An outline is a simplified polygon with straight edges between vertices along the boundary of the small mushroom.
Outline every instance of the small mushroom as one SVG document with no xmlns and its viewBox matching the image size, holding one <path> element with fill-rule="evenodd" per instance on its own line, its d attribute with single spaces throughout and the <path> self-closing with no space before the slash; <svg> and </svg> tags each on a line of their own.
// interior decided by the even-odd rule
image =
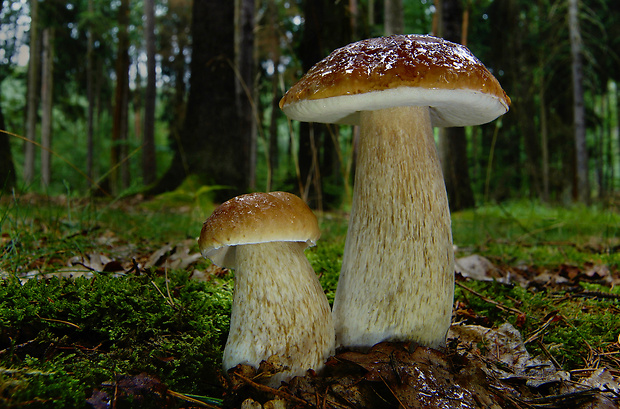
<svg viewBox="0 0 620 409">
<path fill-rule="evenodd" d="M 398 35 L 360 41 L 336 50 L 309 70 L 282 98 L 280 106 L 288 117 L 302 121 L 361 125 L 352 206 L 341 271 L 333 308 L 337 344 L 349 347 L 368 347 L 382 341 L 411 341 L 434 348 L 443 344 L 451 319 L 454 285 L 454 259 L 451 232 L 451 221 L 444 181 L 436 148 L 432 126 L 464 126 L 486 123 L 507 112 L 510 101 L 496 79 L 466 47 L 431 36 Z"/>
<path fill-rule="evenodd" d="M 321 370 L 327 358 L 334 353 L 335 341 L 334 329 L 329 304 L 317 277 L 304 253 L 307 247 L 314 246 L 320 235 L 316 216 L 302 200 L 296 196 L 285 192 L 247 194 L 236 197 L 220 205 L 204 223 L 199 240 L 199 246 L 203 255 L 219 266 L 234 269 L 235 283 L 231 315 L 230 331 L 223 355 L 223 366 L 226 371 L 240 363 L 258 367 L 261 361 L 275 357 L 285 368 L 276 374 L 267 383 L 272 386 L 279 386 L 279 382 L 298 375 L 304 375 L 308 369 Z"/>
</svg>

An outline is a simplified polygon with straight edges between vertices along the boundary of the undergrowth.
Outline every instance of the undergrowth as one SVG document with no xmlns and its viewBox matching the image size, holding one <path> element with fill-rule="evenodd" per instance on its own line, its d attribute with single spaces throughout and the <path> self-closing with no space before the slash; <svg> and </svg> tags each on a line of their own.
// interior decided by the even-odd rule
<svg viewBox="0 0 620 409">
<path fill-rule="evenodd" d="M 68 259 L 91 252 L 106 253 L 110 258 L 143 260 L 166 243 L 198 238 L 202 222 L 214 207 L 203 194 L 177 193 L 147 203 L 130 198 L 113 202 L 66 198 L 24 197 L 0 197 L 0 230 L 1 236 L 0 279 L 0 407 L 86 407 L 85 398 L 120 375 L 146 373 L 157 377 L 172 390 L 188 394 L 219 397 L 221 393 L 221 355 L 228 330 L 233 281 L 231 275 L 205 282 L 188 278 L 194 270 L 206 270 L 210 263 L 202 260 L 184 270 L 138 269 L 119 277 L 96 271 L 93 278 L 46 278 L 20 280 L 26 272 L 51 275 L 66 265 Z M 475 317 L 454 316 L 461 321 L 492 327 L 508 321 L 520 330 L 529 352 L 554 360 L 566 371 L 594 364 L 616 366 L 620 303 L 617 297 L 583 297 L 584 293 L 620 294 L 618 288 L 594 281 L 572 281 L 573 286 L 556 287 L 540 285 L 524 286 L 467 280 L 461 283 L 479 293 L 482 297 L 456 286 L 455 306 L 471 310 Z M 476 253 L 488 258 L 499 268 L 517 268 L 557 273 L 561 266 L 573 266 L 579 272 L 587 266 L 603 264 L 611 274 L 617 274 L 620 263 L 620 215 L 614 210 L 592 207 L 557 208 L 522 202 L 487 206 L 453 215 L 453 234 L 458 257 Z M 317 245 L 306 252 L 331 303 L 336 289 L 348 223 L 345 213 L 319 214 L 322 236 Z"/>
<path fill-rule="evenodd" d="M 41 401 L 55 407 L 82 407 L 94 388 L 113 380 L 117 374 L 136 374 L 145 372 L 156 376 L 172 389 L 207 396 L 221 394 L 218 379 L 222 348 L 228 332 L 231 292 L 228 286 L 219 287 L 189 279 L 185 272 L 169 274 L 169 284 L 161 277 L 152 277 L 148 273 L 119 279 L 103 275 L 93 278 L 30 280 L 22 285 L 16 280 L 3 280 L 0 285 L 0 369 L 4 374 L 8 396 L 3 393 L 4 407 L 10 407 L 12 402 L 28 402 Z M 164 295 L 168 286 L 171 294 Z"/>
</svg>

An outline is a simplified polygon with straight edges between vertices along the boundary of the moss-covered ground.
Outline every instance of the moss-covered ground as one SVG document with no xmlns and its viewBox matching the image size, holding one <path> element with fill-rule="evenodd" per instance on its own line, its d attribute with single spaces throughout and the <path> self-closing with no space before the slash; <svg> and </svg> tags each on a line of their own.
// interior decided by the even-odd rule
<svg viewBox="0 0 620 409">
<path fill-rule="evenodd" d="M 91 407 L 103 401 L 102 394 L 113 397 L 119 378 L 142 374 L 167 386 L 167 404 L 171 407 L 189 405 L 190 396 L 215 406 L 223 391 L 220 369 L 221 352 L 227 335 L 233 283 L 231 272 L 210 269 L 207 261 L 199 260 L 176 270 L 157 263 L 147 268 L 149 258 L 165 245 L 196 239 L 202 223 L 214 206 L 200 194 L 176 194 L 146 202 L 135 198 L 103 203 L 91 200 L 29 196 L 0 197 L 0 407 Z M 519 283 L 502 284 L 495 281 L 476 281 L 459 278 L 455 296 L 455 321 L 494 327 L 508 320 L 520 330 L 529 350 L 553 360 L 570 372 L 601 365 L 620 373 L 620 290 L 618 286 L 620 259 L 620 215 L 616 208 L 581 207 L 561 208 L 523 202 L 486 206 L 452 215 L 457 258 L 476 253 L 489 259 L 503 275 L 519 276 Z M 346 231 L 347 215 L 339 213 L 319 214 L 323 238 L 307 254 L 331 302 L 335 293 Z M 75 258 L 86 260 L 90 254 L 103 254 L 107 261 L 101 271 L 89 271 L 89 277 L 63 278 L 57 275 Z M 545 273 L 548 282 L 533 279 Z M 190 244 L 190 253 L 198 252 L 196 244 Z M 193 278 L 201 271 L 201 280 Z"/>
</svg>

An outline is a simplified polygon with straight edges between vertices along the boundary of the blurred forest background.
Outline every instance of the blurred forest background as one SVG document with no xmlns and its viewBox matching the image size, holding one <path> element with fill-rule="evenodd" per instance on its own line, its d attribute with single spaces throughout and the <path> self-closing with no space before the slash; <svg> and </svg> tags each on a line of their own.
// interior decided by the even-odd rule
<svg viewBox="0 0 620 409">
<path fill-rule="evenodd" d="M 482 203 L 524 197 L 551 203 L 594 202 L 617 203 L 620 184 L 619 118 L 620 114 L 620 3 L 616 0 L 181 0 L 2 0 L 0 12 L 0 128 L 8 132 L 0 132 L 0 182 L 5 195 L 11 190 L 76 195 L 95 194 L 114 197 L 135 193 L 155 194 L 176 189 L 189 179 L 189 186 L 210 186 L 217 201 L 254 190 L 285 190 L 301 195 L 316 208 L 337 208 L 348 201 L 354 170 L 356 127 L 289 122 L 277 106 L 281 97 L 312 65 L 340 46 L 365 38 L 402 33 L 432 34 L 467 45 L 498 79 L 513 102 L 508 114 L 484 126 L 438 130 L 436 134 L 453 211 Z"/>
</svg>

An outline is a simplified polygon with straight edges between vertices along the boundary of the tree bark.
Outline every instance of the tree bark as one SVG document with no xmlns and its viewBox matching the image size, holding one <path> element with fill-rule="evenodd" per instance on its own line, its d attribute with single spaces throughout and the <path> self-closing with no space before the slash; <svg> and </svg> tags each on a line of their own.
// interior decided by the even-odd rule
<svg viewBox="0 0 620 409">
<path fill-rule="evenodd" d="M 540 82 L 538 85 L 539 103 L 541 150 L 542 186 L 541 198 L 544 202 L 548 202 L 550 198 L 550 177 L 549 144 L 548 122 L 547 115 L 546 88 L 545 69 L 545 53 L 542 46 L 538 53 L 538 63 Z M 544 18 L 543 7 L 542 0 L 538 0 L 538 18 L 541 23 Z M 538 33 L 543 34 L 540 28 Z"/>
<path fill-rule="evenodd" d="M 475 207 L 475 200 L 469 175 L 469 170 L 466 133 L 464 127 L 456 127 L 452 128 L 445 128 L 440 130 L 439 149 L 450 209 L 454 211 Z M 462 31 L 463 11 L 460 0 L 436 0 L 436 7 L 441 8 L 441 19 L 438 23 L 439 35 L 449 41 L 461 44 L 463 29 Z"/>
<path fill-rule="evenodd" d="M 154 0 L 144 0 L 145 24 L 145 29 L 147 61 L 147 84 L 145 92 L 144 111 L 143 145 L 142 150 L 142 170 L 143 184 L 149 185 L 156 181 L 157 163 L 156 158 L 154 133 L 155 127 L 156 84 L 155 43 L 155 21 Z"/>
<path fill-rule="evenodd" d="M 281 37 L 279 28 L 280 22 L 278 19 L 277 8 L 278 6 L 274 0 L 269 0 L 267 8 L 266 22 L 268 26 L 269 34 L 268 38 L 269 44 L 269 59 L 273 60 L 274 70 L 271 80 L 271 112 L 269 124 L 269 148 L 267 158 L 268 175 L 267 182 L 267 191 L 271 190 L 273 183 L 273 177 L 274 173 L 279 167 L 278 122 L 278 118 L 281 117 L 281 111 L 279 107 L 279 101 L 282 96 L 279 85 L 281 77 L 279 70 L 281 53 L 280 43 Z"/>
<path fill-rule="evenodd" d="M 384 0 L 384 29 L 385 35 L 403 34 L 404 30 L 404 23 L 403 0 Z"/>
<path fill-rule="evenodd" d="M 41 137 L 41 182 L 43 187 L 49 186 L 51 179 L 51 149 L 52 133 L 53 81 L 53 60 L 54 56 L 53 43 L 53 39 L 54 35 L 53 28 L 46 28 L 42 34 L 43 47 L 42 62 L 41 96 L 42 104 Z"/>
<path fill-rule="evenodd" d="M 338 169 L 333 140 L 330 136 L 328 126 L 324 124 L 300 122 L 298 160 L 300 172 L 300 195 L 314 208 L 321 209 L 332 206 L 340 196 L 325 193 L 325 181 L 330 179 L 335 183 L 337 178 L 331 178 Z M 316 63 L 336 48 L 343 46 L 350 41 L 350 23 L 346 2 L 341 2 L 337 5 L 325 0 L 306 0 L 304 4 L 305 23 L 299 53 L 302 64 L 302 69 L 306 72 Z"/>
<path fill-rule="evenodd" d="M 128 118 L 127 112 L 129 55 L 128 56 L 129 41 L 127 32 L 129 19 L 129 0 L 122 0 L 118 12 L 118 46 L 116 62 L 116 84 L 114 100 L 112 143 L 110 159 L 110 187 L 112 194 L 117 194 L 124 186 L 124 180 L 126 176 L 126 172 L 123 168 L 127 164 L 120 164 L 124 157 Z"/>
<path fill-rule="evenodd" d="M 281 96 L 278 85 L 279 75 L 277 70 L 280 63 L 279 55 L 278 54 L 274 60 L 275 70 L 272 79 L 272 90 L 271 111 L 269 127 L 269 147 L 268 164 L 269 174 L 267 190 L 271 189 L 274 171 L 279 167 L 279 156 L 277 119 L 280 113 L 279 102 Z"/>
<path fill-rule="evenodd" d="M 39 64 L 40 66 L 39 51 L 39 37 L 38 32 L 39 28 L 38 7 L 38 0 L 30 0 L 31 21 L 30 28 L 30 43 L 28 73 L 27 107 L 26 128 L 26 140 L 24 150 L 24 170 L 23 177 L 26 184 L 30 183 L 34 175 L 34 156 L 35 146 L 31 141 L 37 141 L 36 131 L 38 104 Z"/>
<path fill-rule="evenodd" d="M 16 178 L 9 137 L 9 135 L 3 132 L 6 128 L 3 113 L 0 105 L 0 192 L 10 191 L 16 184 Z M 2 78 L 0 78 L 0 85 L 2 81 Z"/>
<path fill-rule="evenodd" d="M 235 84 L 235 102 L 240 118 L 240 132 L 247 136 L 248 143 L 246 156 L 248 161 L 247 168 L 247 181 L 245 185 L 251 189 L 255 189 L 256 147 L 257 136 L 254 109 L 254 24 L 254 18 L 255 0 L 236 0 L 235 11 L 235 69 L 236 73 Z"/>
<path fill-rule="evenodd" d="M 586 134 L 582 63 L 582 43 L 578 17 L 579 9 L 578 0 L 569 0 L 568 5 L 568 10 L 569 30 L 571 49 L 571 66 L 572 70 L 574 130 L 575 156 L 575 164 L 576 190 L 574 197 L 579 201 L 585 203 L 589 203 L 590 197 L 590 192 L 588 174 L 588 155 L 586 143 Z"/>
<path fill-rule="evenodd" d="M 222 201 L 243 193 L 247 193 L 250 162 L 249 154 L 250 134 L 242 133 L 240 113 L 236 109 L 235 97 L 234 12 L 234 2 L 223 2 L 212 0 L 194 1 L 191 28 L 193 45 L 192 50 L 190 88 L 184 125 L 177 141 L 173 141 L 174 158 L 169 169 L 149 193 L 154 194 L 176 189 L 188 174 L 198 175 L 204 183 L 219 186 L 214 195 L 215 201 Z"/>
<path fill-rule="evenodd" d="M 0 103 L 0 192 L 4 192 L 9 191 L 16 186 L 16 179 L 15 170 L 10 141 L 10 136 L 6 133 L 1 131 L 6 131 L 6 126 L 2 109 Z M 4 79 L 4 75 L 0 75 L 0 86 Z M 2 11 L 3 5 L 0 3 L 0 14 Z M 2 28 L 0 23 L 0 29 Z"/>
<path fill-rule="evenodd" d="M 87 69 L 86 76 L 87 74 L 87 98 L 88 102 L 87 115 L 87 157 L 86 170 L 88 177 L 92 180 L 94 176 L 93 169 L 94 133 L 94 108 L 95 104 L 94 93 L 94 51 L 93 53 L 94 41 L 93 37 L 94 35 L 92 28 L 87 29 L 87 53 L 86 57 Z M 91 15 L 94 11 L 93 0 L 88 0 L 88 10 Z"/>
<path fill-rule="evenodd" d="M 318 162 L 317 141 L 320 137 L 325 126 L 320 124 L 301 122 L 299 130 L 298 161 L 300 173 L 299 188 L 299 194 L 312 208 L 320 208 L 322 204 L 322 186 Z M 300 46 L 300 57 L 303 71 L 307 72 L 315 63 L 325 56 L 323 37 L 320 32 L 325 17 L 323 0 L 306 0 L 304 4 L 304 13 L 305 19 L 304 30 Z"/>
</svg>

